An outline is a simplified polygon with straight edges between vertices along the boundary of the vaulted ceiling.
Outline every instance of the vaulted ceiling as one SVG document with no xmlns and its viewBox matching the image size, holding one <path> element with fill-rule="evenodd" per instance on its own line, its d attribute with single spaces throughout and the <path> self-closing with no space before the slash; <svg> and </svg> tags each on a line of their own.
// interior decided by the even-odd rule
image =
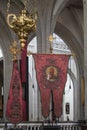
<svg viewBox="0 0 87 130">
<path fill-rule="evenodd" d="M 39 19 L 38 20 L 38 24 L 37 22 L 38 27 L 37 30 L 39 30 L 41 26 L 40 24 L 40 20 L 42 22 L 40 19 L 42 19 L 48 17 L 47 19 L 48 21 L 48 26 L 49 24 L 49 19 L 51 22 L 50 27 L 51 25 L 51 30 L 57 34 L 65 41 L 72 51 L 76 53 L 78 61 L 79 62 L 83 60 L 83 39 L 83 0 L 36 0 Z M 9 27 L 6 20 L 7 14 L 7 8 L 8 2 L 9 0 L 0 0 L 0 44 L 2 48 L 4 56 L 4 57 L 9 58 L 9 46 L 14 38 L 15 36 L 15 35 Z M 26 1 L 22 0 L 10 0 L 10 4 L 9 12 L 12 13 L 19 14 L 19 13 L 24 7 L 24 5 Z M 30 3 L 32 4 L 33 2 L 33 0 L 27 0 L 27 4 L 26 7 L 28 11 L 28 13 L 31 9 L 32 5 L 30 5 Z M 43 23 L 44 25 L 44 21 L 45 21 L 44 19 Z M 81 64 L 83 63 L 82 61 Z"/>
</svg>

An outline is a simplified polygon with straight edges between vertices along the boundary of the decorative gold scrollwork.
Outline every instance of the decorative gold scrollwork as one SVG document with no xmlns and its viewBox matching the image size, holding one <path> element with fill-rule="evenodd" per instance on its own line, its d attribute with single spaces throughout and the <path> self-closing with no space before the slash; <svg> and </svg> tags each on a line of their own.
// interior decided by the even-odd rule
<svg viewBox="0 0 87 130">
<path fill-rule="evenodd" d="M 8 14 L 7 18 L 7 22 L 10 27 L 18 36 L 21 46 L 21 48 L 25 48 L 24 47 L 26 43 L 27 37 L 28 39 L 28 34 L 31 33 L 31 32 L 36 30 L 36 20 L 31 16 L 33 15 L 29 15 L 29 17 L 27 17 L 27 12 L 25 9 L 23 10 L 22 11 L 19 17 L 18 17 L 14 14 Z"/>
</svg>

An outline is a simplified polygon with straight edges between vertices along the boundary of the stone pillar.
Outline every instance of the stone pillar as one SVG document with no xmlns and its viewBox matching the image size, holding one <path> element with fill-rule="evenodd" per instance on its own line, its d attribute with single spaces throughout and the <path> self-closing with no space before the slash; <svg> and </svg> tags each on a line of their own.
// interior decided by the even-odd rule
<svg viewBox="0 0 87 130">
<path fill-rule="evenodd" d="M 38 12 L 39 18 L 38 23 L 39 25 L 38 26 L 39 28 L 38 29 L 37 36 L 39 37 L 38 40 L 37 47 L 37 51 L 41 53 L 49 53 L 50 51 L 50 43 L 48 39 L 48 38 L 51 33 L 51 16 L 52 10 L 53 0 L 47 1 L 48 0 L 44 0 L 44 2 L 41 0 L 37 1 L 39 2 L 38 5 Z"/>
<path fill-rule="evenodd" d="M 83 0 L 84 4 L 83 2 L 84 6 L 83 4 L 84 8 L 83 6 L 84 10 L 84 69 L 85 83 L 85 120 L 87 120 L 87 0 Z"/>
</svg>

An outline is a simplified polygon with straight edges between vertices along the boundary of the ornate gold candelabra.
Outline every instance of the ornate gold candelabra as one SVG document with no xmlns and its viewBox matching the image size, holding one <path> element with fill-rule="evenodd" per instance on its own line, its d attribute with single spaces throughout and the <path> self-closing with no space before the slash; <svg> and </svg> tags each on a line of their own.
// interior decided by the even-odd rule
<svg viewBox="0 0 87 130">
<path fill-rule="evenodd" d="M 24 10 L 21 11 L 21 13 L 18 17 L 14 14 L 8 14 L 7 17 L 7 22 L 11 29 L 18 35 L 19 41 L 21 45 L 22 50 L 23 49 L 26 43 L 27 37 L 28 39 L 28 34 L 29 34 L 33 31 L 35 31 L 36 27 L 36 21 L 32 16 L 32 15 L 27 16 L 27 12 L 25 8 Z"/>
</svg>

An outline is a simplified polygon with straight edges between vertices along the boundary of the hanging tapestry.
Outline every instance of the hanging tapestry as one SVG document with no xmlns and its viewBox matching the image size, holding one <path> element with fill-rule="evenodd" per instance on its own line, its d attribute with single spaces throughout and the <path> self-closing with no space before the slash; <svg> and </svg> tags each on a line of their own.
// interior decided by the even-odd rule
<svg viewBox="0 0 87 130">
<path fill-rule="evenodd" d="M 63 93 L 66 81 L 67 75 L 68 62 L 70 55 L 60 54 L 33 54 L 34 60 L 35 61 L 36 73 L 37 80 L 40 91 L 41 100 L 42 114 L 46 119 L 49 115 L 50 111 L 50 101 L 51 91 L 53 94 L 54 110 L 55 116 L 59 118 L 62 112 L 62 105 Z"/>
<path fill-rule="evenodd" d="M 16 60 L 13 64 L 12 79 L 11 77 L 10 89 L 7 103 L 6 110 L 6 115 L 9 121 L 15 124 L 21 122 L 23 118 L 23 107 L 22 92 L 22 86 L 20 76 L 18 69 L 18 64 Z"/>
</svg>

